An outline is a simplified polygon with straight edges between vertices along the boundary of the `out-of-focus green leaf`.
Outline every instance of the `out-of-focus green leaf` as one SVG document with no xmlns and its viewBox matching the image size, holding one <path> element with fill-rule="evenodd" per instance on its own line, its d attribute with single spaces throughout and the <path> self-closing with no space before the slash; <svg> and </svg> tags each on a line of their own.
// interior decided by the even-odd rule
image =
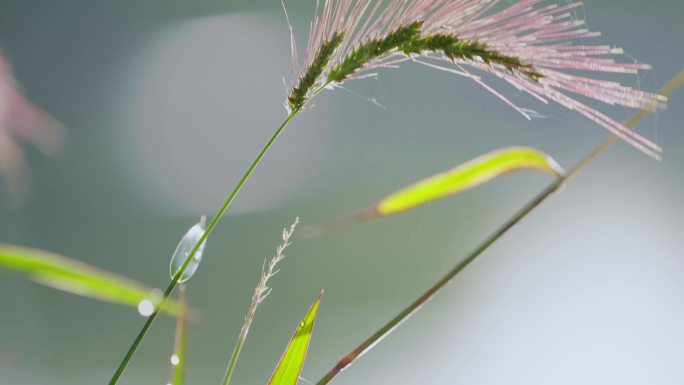
<svg viewBox="0 0 684 385">
<path fill-rule="evenodd" d="M 320 302 L 322 296 L 319 296 L 310 308 L 296 330 L 267 385 L 296 385 L 305 360 L 312 332 L 315 319 Z"/>
<path fill-rule="evenodd" d="M 0 270 L 7 269 L 27 274 L 38 283 L 60 290 L 87 297 L 137 307 L 143 300 L 154 301 L 154 298 L 150 298 L 151 288 L 131 279 L 93 267 L 82 262 L 49 252 L 41 250 L 6 244 L 0 244 Z M 162 310 L 168 313 L 177 314 L 178 306 L 176 301 L 168 300 Z"/>
<path fill-rule="evenodd" d="M 511 147 L 488 153 L 449 170 L 424 179 L 397 192 L 381 200 L 374 209 L 377 215 L 384 216 L 400 212 L 473 188 L 507 173 L 524 170 L 536 170 L 548 173 L 558 178 L 562 177 L 564 172 L 553 159 L 544 153 L 533 148 L 519 147 Z"/>
</svg>

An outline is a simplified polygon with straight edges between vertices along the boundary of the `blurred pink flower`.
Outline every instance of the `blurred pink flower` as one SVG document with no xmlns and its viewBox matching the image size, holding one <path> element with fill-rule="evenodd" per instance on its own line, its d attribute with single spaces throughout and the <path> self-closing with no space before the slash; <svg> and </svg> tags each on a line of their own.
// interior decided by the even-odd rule
<svg viewBox="0 0 684 385">
<path fill-rule="evenodd" d="M 30 175 L 18 138 L 27 141 L 34 145 L 44 153 L 53 155 L 62 145 L 63 129 L 57 122 L 28 101 L 17 88 L 9 63 L 0 54 L 0 177 L 4 178 L 10 192 L 15 199 L 22 199 L 28 191 Z"/>
<path fill-rule="evenodd" d="M 374 69 L 395 67 L 402 62 L 413 61 L 429 67 L 464 76 L 478 83 L 529 119 L 529 110 L 517 107 L 513 102 L 486 83 L 473 69 L 496 76 L 544 103 L 553 101 L 583 115 L 652 157 L 660 158 L 661 147 L 636 133 L 590 106 L 577 100 L 576 95 L 614 105 L 651 109 L 664 106 L 667 98 L 626 86 L 614 81 L 602 80 L 582 75 L 583 72 L 633 74 L 650 66 L 642 64 L 617 62 L 609 56 L 622 53 L 621 49 L 605 45 L 576 44 L 572 41 L 600 36 L 584 27 L 584 21 L 575 18 L 572 11 L 582 3 L 552 4 L 544 5 L 545 0 L 519 0 L 498 10 L 493 9 L 499 0 L 326 0 L 320 10 L 317 0 L 316 16 L 311 25 L 304 61 L 299 65 L 296 55 L 296 45 L 292 38 L 293 58 L 293 87 L 301 80 L 314 61 L 320 48 L 340 34 L 345 37 L 331 56 L 325 70 L 305 98 L 310 98 L 324 86 L 335 86 L 325 75 L 362 44 L 374 40 L 378 41 L 413 23 L 420 22 L 419 39 L 446 35 L 472 49 L 466 56 L 457 57 L 446 55 L 443 51 L 421 48 L 419 53 L 406 52 L 399 46 L 374 57 L 343 80 L 375 76 Z M 504 60 L 498 61 L 478 55 L 478 51 L 514 60 L 514 66 Z"/>
</svg>

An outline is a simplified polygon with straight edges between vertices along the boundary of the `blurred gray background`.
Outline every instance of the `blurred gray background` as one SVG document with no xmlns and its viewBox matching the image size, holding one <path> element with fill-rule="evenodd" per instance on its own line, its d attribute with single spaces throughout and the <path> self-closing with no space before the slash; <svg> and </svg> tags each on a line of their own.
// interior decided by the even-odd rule
<svg viewBox="0 0 684 385">
<path fill-rule="evenodd" d="M 4 0 L 0 1 L 0 46 L 26 96 L 66 126 L 66 147 L 52 159 L 25 145 L 34 179 L 31 195 L 23 206 L 13 204 L 0 181 L 0 241 L 43 248 L 161 287 L 168 283 L 168 260 L 182 234 L 204 213 L 211 216 L 266 139 L 285 115 L 283 78 L 290 79 L 288 30 L 279 0 L 70 1 Z M 664 160 L 658 163 L 621 142 L 496 244 L 443 293 L 334 382 L 340 384 L 684 384 L 684 150 L 684 92 L 672 96 L 668 109 L 646 119 L 638 130 L 664 146 Z M 201 267 L 188 284 L 189 301 L 204 317 L 190 328 L 188 378 L 190 384 L 219 383 L 265 257 L 272 257 L 282 229 L 297 216 L 308 226 L 361 209 L 402 186 L 496 148 L 528 144 L 548 152 L 567 168 L 608 135 L 603 129 L 561 107 L 540 105 L 509 87 L 502 88 L 513 100 L 545 116 L 530 122 L 469 80 L 409 64 L 398 70 L 384 71 L 379 79 L 348 83 L 348 91 L 327 91 L 316 99 L 316 107 L 298 116 L 265 159 L 209 241 Z M 259 310 L 233 383 L 265 384 L 293 330 L 320 289 L 326 291 L 303 377 L 314 382 L 342 356 L 413 300 L 549 181 L 546 176 L 521 173 L 408 213 L 368 223 L 322 238 L 295 241 L 272 284 L 274 291 Z M 0 384 L 105 384 L 143 322 L 135 310 L 53 291 L 4 271 L 0 275 Z M 656 91 L 684 66 L 684 4 L 679 0 L 589 0 L 577 13 L 604 35 L 596 41 L 622 46 L 630 57 L 653 65 L 654 70 L 620 79 L 649 91 Z M 123 378 L 122 384 L 165 384 L 169 376 L 174 319 L 161 316 Z M 286 6 L 303 47 L 314 1 L 288 0 Z M 600 107 L 621 121 L 631 115 L 629 109 Z"/>
</svg>

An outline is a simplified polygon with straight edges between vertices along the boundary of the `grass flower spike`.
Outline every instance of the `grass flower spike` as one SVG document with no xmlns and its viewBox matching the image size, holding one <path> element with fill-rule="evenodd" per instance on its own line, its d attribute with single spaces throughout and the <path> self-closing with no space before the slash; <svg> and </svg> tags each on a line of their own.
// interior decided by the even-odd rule
<svg viewBox="0 0 684 385">
<path fill-rule="evenodd" d="M 496 11 L 497 0 L 337 0 L 326 0 L 322 7 L 318 5 L 307 43 L 305 58 L 293 77 L 292 90 L 287 101 L 289 111 L 298 111 L 321 90 L 354 79 L 376 76 L 376 69 L 394 67 L 406 61 L 411 61 L 472 79 L 529 119 L 529 114 L 485 82 L 478 73 L 488 73 L 502 79 L 544 103 L 552 101 L 578 112 L 650 156 L 659 159 L 661 148 L 655 143 L 631 130 L 577 98 L 594 99 L 608 104 L 637 108 L 665 106 L 666 98 L 606 80 L 596 79 L 582 74 L 586 72 L 633 74 L 650 66 L 642 64 L 617 62 L 609 56 L 622 53 L 621 49 L 605 45 L 585 45 L 572 42 L 598 36 L 584 27 L 584 21 L 575 19 L 572 10 L 582 5 L 578 2 L 562 5 L 548 4 L 543 0 L 521 0 Z M 296 46 L 293 42 L 293 62 L 297 63 Z"/>
<path fill-rule="evenodd" d="M 270 293 L 271 289 L 268 285 L 268 281 L 280 271 L 276 269 L 277 264 L 285 258 L 284 250 L 291 245 L 290 240 L 299 221 L 299 217 L 297 217 L 290 227 L 283 229 L 282 236 L 282 242 L 276 249 L 276 255 L 268 261 L 264 260 L 261 277 L 253 293 L 252 300 L 239 335 L 238 339 L 230 358 L 222 383 L 224 385 L 229 384 L 238 359 L 243 346 L 245 342 L 258 307 Z"/>
</svg>

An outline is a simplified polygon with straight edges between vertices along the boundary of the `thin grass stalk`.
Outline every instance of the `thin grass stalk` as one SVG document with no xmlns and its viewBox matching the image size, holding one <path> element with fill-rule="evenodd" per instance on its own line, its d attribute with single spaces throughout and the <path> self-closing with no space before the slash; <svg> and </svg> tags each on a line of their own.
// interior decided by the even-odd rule
<svg viewBox="0 0 684 385">
<path fill-rule="evenodd" d="M 246 171 L 207 227 L 204 233 L 189 254 L 181 268 L 177 271 L 165 290 L 161 301 L 154 311 L 148 318 L 130 346 L 127 352 L 109 382 L 109 385 L 113 385 L 117 383 L 143 339 L 176 286 L 190 262 L 193 258 L 202 243 L 206 240 L 218 223 L 258 164 L 288 124 L 301 109 L 296 109 L 291 111 L 271 137 Z"/>
<path fill-rule="evenodd" d="M 222 385 L 228 385 L 231 379 L 237 363 L 240 354 L 245 342 L 258 307 L 270 293 L 271 289 L 268 285 L 269 280 L 279 272 L 276 268 L 279 262 L 285 258 L 284 250 L 291 245 L 290 240 L 295 228 L 300 221 L 298 216 L 290 227 L 283 230 L 282 237 L 282 243 L 277 247 L 275 256 L 269 261 L 264 260 L 260 279 L 254 291 L 251 303 L 246 316 L 237 341 L 235 345 L 223 378 Z"/>
<path fill-rule="evenodd" d="M 187 310 L 186 287 L 183 283 L 179 287 L 179 309 L 177 321 L 174 348 L 171 360 L 173 367 L 171 385 L 183 385 L 185 381 L 185 364 L 186 352 L 187 330 Z"/>
<path fill-rule="evenodd" d="M 449 284 L 464 269 L 513 227 L 538 207 L 557 190 L 565 182 L 575 176 L 594 160 L 601 155 L 620 139 L 616 136 L 612 135 L 592 150 L 570 169 L 565 176 L 555 181 L 532 199 L 501 226 L 497 229 L 471 253 L 417 299 L 354 349 L 339 360 L 315 385 L 327 385 L 332 379 L 379 343 Z M 661 96 L 669 96 L 684 83 L 684 69 L 660 91 Z M 640 110 L 625 122 L 624 126 L 632 130 L 653 109 L 648 106 Z"/>
<path fill-rule="evenodd" d="M 223 378 L 222 385 L 226 385 L 230 383 L 230 382 L 240 354 L 246 340 L 246 334 L 241 333 L 235 345 L 229 361 L 229 363 Z"/>
</svg>

